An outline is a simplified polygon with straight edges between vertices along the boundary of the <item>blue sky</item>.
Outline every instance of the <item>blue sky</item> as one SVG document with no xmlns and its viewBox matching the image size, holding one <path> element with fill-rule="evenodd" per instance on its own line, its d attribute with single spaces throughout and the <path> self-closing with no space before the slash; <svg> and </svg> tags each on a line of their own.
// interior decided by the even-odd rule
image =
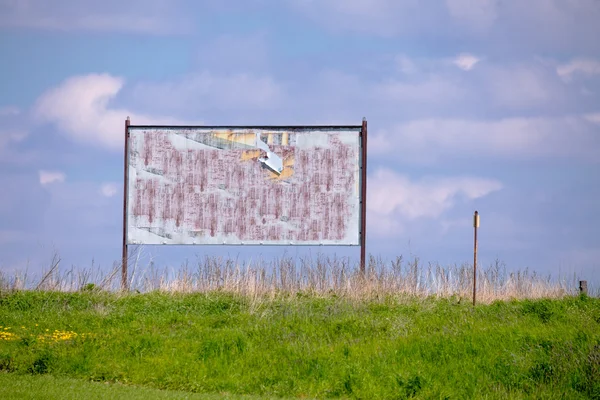
<svg viewBox="0 0 600 400">
<path fill-rule="evenodd" d="M 545 274 L 573 274 L 591 281 L 600 281 L 600 47 L 600 2 L 593 0 L 470 1 L 466 0 L 291 0 L 181 1 L 175 0 L 87 1 L 0 0 L 0 267 L 6 271 L 47 268 L 55 249 L 66 266 L 91 267 L 91 261 L 106 267 L 120 258 L 122 211 L 122 140 L 124 119 L 130 115 L 132 123 L 241 124 L 359 124 L 364 115 L 369 122 L 368 252 L 386 258 L 415 255 L 422 260 L 447 264 L 471 262 L 473 210 L 481 212 L 480 259 L 485 266 L 498 257 L 511 270 L 532 269 Z M 200 254 L 278 257 L 321 252 L 358 256 L 358 248 L 227 248 L 197 247 L 147 247 L 143 255 L 161 265 L 175 266 Z"/>
</svg>

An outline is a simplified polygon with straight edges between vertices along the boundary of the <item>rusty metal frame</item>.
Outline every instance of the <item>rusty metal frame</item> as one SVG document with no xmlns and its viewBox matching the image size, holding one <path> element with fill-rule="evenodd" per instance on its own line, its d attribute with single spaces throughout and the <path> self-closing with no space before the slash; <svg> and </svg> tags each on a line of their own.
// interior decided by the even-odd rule
<svg viewBox="0 0 600 400">
<path fill-rule="evenodd" d="M 363 118 L 360 135 L 361 141 L 361 159 L 362 157 L 360 178 L 361 180 L 361 197 L 360 202 L 361 208 L 360 217 L 361 215 L 360 226 L 360 246 L 361 250 L 360 257 L 360 269 L 363 274 L 366 268 L 366 218 L 367 196 L 367 122 L 366 118 Z"/>
<path fill-rule="evenodd" d="M 130 119 L 128 116 L 125 122 L 124 147 L 124 186 L 123 197 L 124 195 L 123 204 L 123 226 L 122 259 L 122 268 L 121 285 L 123 290 L 127 290 L 128 286 L 127 282 L 128 280 L 128 256 L 127 233 L 127 205 L 129 177 L 128 161 L 129 155 L 129 135 Z"/>
<path fill-rule="evenodd" d="M 249 129 L 280 130 L 284 129 L 289 130 L 328 130 L 332 131 L 339 130 L 355 130 L 359 129 L 360 155 L 360 172 L 359 176 L 360 182 L 360 197 L 359 201 L 360 207 L 359 218 L 360 216 L 359 229 L 360 263 L 360 271 L 364 274 L 366 267 L 366 220 L 367 198 L 367 121 L 364 117 L 361 125 L 132 125 L 128 116 L 125 123 L 124 153 L 123 233 L 122 268 L 122 289 L 127 291 L 128 287 L 127 279 L 128 275 L 128 246 L 127 241 L 128 183 L 129 177 L 128 170 L 130 129 L 169 129 L 173 128 L 182 129 Z M 296 246 L 301 244 L 292 244 Z M 245 246 L 254 246 L 250 244 Z"/>
<path fill-rule="evenodd" d="M 172 128 L 185 129 L 254 129 L 258 130 L 265 129 L 278 129 L 301 130 L 307 129 L 316 130 L 326 129 L 329 130 L 343 130 L 362 129 L 364 125 L 359 125 L 128 125 L 129 128 L 142 129 L 168 129 Z"/>
</svg>

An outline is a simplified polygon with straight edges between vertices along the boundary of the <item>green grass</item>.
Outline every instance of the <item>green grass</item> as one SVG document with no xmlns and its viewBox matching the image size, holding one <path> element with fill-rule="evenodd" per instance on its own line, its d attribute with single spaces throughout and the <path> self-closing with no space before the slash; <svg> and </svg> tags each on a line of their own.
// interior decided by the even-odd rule
<svg viewBox="0 0 600 400">
<path fill-rule="evenodd" d="M 233 399 L 242 400 L 259 399 L 254 396 L 241 396 L 222 394 L 215 395 L 197 394 L 187 392 L 167 391 L 147 388 L 95 382 L 89 382 L 72 378 L 56 377 L 49 375 L 23 375 L 7 373 L 0 373 L 0 398 L 7 400 L 15 399 L 24 400 L 77 400 L 84 399 L 88 400 L 105 399 L 147 400 L 156 399 L 199 400 Z"/>
<path fill-rule="evenodd" d="M 133 391 L 156 389 L 193 393 L 291 397 L 390 399 L 424 398 L 449 399 L 484 398 L 579 399 L 600 398 L 600 299 L 588 297 L 569 297 L 558 300 L 522 300 L 473 306 L 455 299 L 388 298 L 377 300 L 353 301 L 333 296 L 322 298 L 307 295 L 283 296 L 262 300 L 219 293 L 199 294 L 178 294 L 150 293 L 121 296 L 102 292 L 67 293 L 27 291 L 0 294 L 0 331 L 9 332 L 0 336 L 0 367 L 3 390 L 14 394 L 32 377 L 51 376 L 49 389 L 81 384 L 84 390 L 101 395 L 101 388 L 84 381 L 110 382 L 106 390 L 129 390 L 128 385 L 146 388 Z"/>
</svg>

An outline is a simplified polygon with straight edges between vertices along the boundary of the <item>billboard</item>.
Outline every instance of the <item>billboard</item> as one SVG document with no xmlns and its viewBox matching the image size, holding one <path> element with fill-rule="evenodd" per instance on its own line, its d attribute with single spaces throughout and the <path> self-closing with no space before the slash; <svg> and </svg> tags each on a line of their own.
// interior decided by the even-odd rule
<svg viewBox="0 0 600 400">
<path fill-rule="evenodd" d="M 127 123 L 125 149 L 125 244 L 268 245 L 361 245 L 364 214 L 362 126 L 247 127 L 159 126 L 134 126 Z"/>
</svg>

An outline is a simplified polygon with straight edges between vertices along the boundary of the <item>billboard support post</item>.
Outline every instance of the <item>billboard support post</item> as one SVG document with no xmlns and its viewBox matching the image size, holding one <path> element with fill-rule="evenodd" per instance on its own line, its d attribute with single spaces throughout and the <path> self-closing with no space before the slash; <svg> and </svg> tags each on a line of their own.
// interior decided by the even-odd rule
<svg viewBox="0 0 600 400">
<path fill-rule="evenodd" d="M 121 287 L 123 291 L 127 290 L 128 262 L 127 230 L 127 208 L 128 186 L 128 157 L 129 149 L 128 130 L 130 123 L 130 119 L 128 116 L 125 122 L 124 149 L 124 179 L 123 202 L 123 231 L 122 254 Z"/>
<path fill-rule="evenodd" d="M 367 191 L 367 121 L 364 117 L 362 121 L 361 136 L 362 158 L 361 185 L 361 210 L 360 245 L 361 249 L 360 258 L 360 267 L 361 273 L 364 273 L 366 268 L 366 213 Z"/>
</svg>

